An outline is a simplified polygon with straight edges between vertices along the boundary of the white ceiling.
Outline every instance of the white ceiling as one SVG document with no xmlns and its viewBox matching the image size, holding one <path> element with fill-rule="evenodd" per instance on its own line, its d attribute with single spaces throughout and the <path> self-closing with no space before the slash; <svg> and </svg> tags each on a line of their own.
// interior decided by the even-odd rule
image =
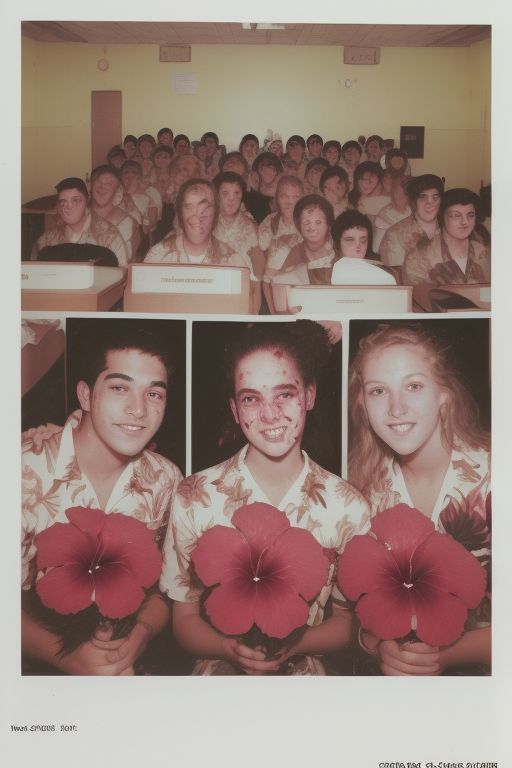
<svg viewBox="0 0 512 768">
<path fill-rule="evenodd" d="M 491 27 L 487 25 L 422 25 L 286 24 L 284 30 L 244 30 L 240 23 L 136 22 L 43 21 L 23 21 L 22 34 L 40 42 L 58 43 L 131 44 L 186 45 L 211 44 L 251 44 L 312 45 L 415 47 L 440 47 L 467 46 L 491 36 Z"/>
</svg>

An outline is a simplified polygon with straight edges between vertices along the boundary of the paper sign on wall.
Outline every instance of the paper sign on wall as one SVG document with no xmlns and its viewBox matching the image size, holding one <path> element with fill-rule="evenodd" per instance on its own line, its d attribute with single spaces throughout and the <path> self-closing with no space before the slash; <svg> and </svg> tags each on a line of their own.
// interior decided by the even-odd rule
<svg viewBox="0 0 512 768">
<path fill-rule="evenodd" d="M 197 94 L 197 76 L 193 73 L 177 73 L 172 75 L 172 92 L 178 94 Z"/>
</svg>

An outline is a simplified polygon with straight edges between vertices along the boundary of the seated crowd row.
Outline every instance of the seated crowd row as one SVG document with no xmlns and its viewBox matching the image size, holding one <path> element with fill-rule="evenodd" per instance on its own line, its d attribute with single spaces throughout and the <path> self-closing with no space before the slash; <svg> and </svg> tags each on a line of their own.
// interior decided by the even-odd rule
<svg viewBox="0 0 512 768">
<path fill-rule="evenodd" d="M 305 141 L 298 135 L 288 139 L 285 156 L 278 156 L 283 143 L 273 135 L 269 150 L 257 154 L 258 142 L 251 134 L 243 138 L 239 151 L 222 154 L 215 134 L 206 134 L 193 155 L 187 138 L 179 135 L 173 140 L 177 156 L 159 133 L 160 144 L 153 146 L 148 134 L 135 141 L 125 138 L 125 150 L 115 148 L 109 152 L 109 163 L 93 169 L 89 189 L 84 181 L 73 177 L 57 184 L 59 223 L 39 237 L 32 254 L 37 259 L 42 249 L 65 243 L 91 243 L 111 249 L 122 267 L 133 261 L 241 266 L 249 268 L 251 279 L 251 310 L 257 313 L 262 305 L 261 286 L 269 311 L 274 312 L 270 282 L 294 285 L 320 284 L 395 285 L 486 283 L 490 282 L 490 235 L 482 220 L 480 197 L 467 188 L 444 190 L 443 179 L 430 173 L 412 177 L 406 154 L 398 149 L 388 151 L 382 168 L 383 143 L 379 136 L 366 141 L 367 160 L 360 162 L 363 148 L 356 142 L 348 142 L 334 152 L 316 134 Z M 135 153 L 117 168 L 114 162 L 118 152 L 125 154 L 129 146 Z M 209 163 L 197 156 L 197 149 L 208 151 Z M 247 143 L 256 156 L 249 166 Z M 353 156 L 355 163 L 351 169 L 342 166 Z"/>
</svg>

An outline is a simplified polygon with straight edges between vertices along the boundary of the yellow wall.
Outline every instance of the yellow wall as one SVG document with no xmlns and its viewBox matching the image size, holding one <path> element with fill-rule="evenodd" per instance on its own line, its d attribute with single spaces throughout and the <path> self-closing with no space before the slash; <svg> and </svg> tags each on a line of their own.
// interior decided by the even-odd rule
<svg viewBox="0 0 512 768">
<path fill-rule="evenodd" d="M 432 172 L 446 176 L 446 186 L 466 186 L 478 190 L 481 180 L 490 181 L 490 42 L 479 43 L 467 48 L 382 48 L 379 66 L 355 66 L 343 65 L 343 48 L 322 46 L 193 46 L 191 63 L 181 64 L 160 63 L 158 45 L 132 45 L 47 44 L 22 38 L 22 200 L 50 193 L 55 182 L 68 175 L 84 176 L 90 169 L 90 94 L 92 90 L 121 90 L 123 95 L 123 132 L 139 135 L 144 132 L 154 133 L 165 124 L 195 140 L 206 130 L 215 130 L 229 149 L 235 148 L 244 132 L 255 132 L 261 139 L 270 126 L 287 138 L 290 134 L 319 132 L 323 137 L 345 140 L 375 132 L 399 142 L 400 125 L 425 125 L 425 159 L 412 161 L 413 173 Z M 198 84 L 197 95 L 178 95 L 171 92 L 172 73 L 195 73 Z M 97 70 L 98 59 L 106 58 L 110 65 L 107 72 Z M 350 89 L 344 85 L 347 79 L 353 81 Z"/>
</svg>

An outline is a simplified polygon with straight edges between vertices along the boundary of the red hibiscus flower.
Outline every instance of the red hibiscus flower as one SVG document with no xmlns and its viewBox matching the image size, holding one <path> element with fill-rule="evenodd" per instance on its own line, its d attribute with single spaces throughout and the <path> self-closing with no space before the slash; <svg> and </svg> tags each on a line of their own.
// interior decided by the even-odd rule
<svg viewBox="0 0 512 768">
<path fill-rule="evenodd" d="M 82 507 L 76 507 L 65 510 L 69 523 L 57 523 L 36 536 L 38 570 L 46 570 L 45 575 L 36 582 L 36 590 L 43 604 L 61 614 L 76 614 L 95 603 L 102 616 L 114 619 L 124 618 L 139 608 L 145 596 L 144 588 L 152 586 L 158 578 L 161 570 L 161 555 L 153 539 L 153 535 L 142 522 L 122 514 L 105 514 L 102 510 Z"/>
<path fill-rule="evenodd" d="M 307 530 L 292 528 L 285 514 L 272 506 L 261 503 L 253 503 L 237 509 L 231 519 L 234 528 L 217 525 L 203 533 L 191 556 L 197 574 L 206 587 L 215 587 L 203 605 L 213 625 L 226 635 L 240 635 L 246 633 L 255 625 L 267 636 L 282 639 L 307 622 L 310 601 L 317 596 L 327 581 L 329 564 L 322 547 Z"/>
<path fill-rule="evenodd" d="M 419 639 L 433 646 L 451 644 L 462 634 L 468 610 L 477 606 L 485 595 L 485 572 L 475 557 L 449 535 L 437 533 L 432 522 L 417 510 L 403 504 L 399 504 L 376 515 L 371 522 L 372 534 L 355 537 L 349 541 L 339 562 L 338 581 L 341 590 L 350 600 L 357 601 L 356 612 L 363 627 L 382 639 L 394 639 L 404 637 L 413 630 Z"/>
</svg>

